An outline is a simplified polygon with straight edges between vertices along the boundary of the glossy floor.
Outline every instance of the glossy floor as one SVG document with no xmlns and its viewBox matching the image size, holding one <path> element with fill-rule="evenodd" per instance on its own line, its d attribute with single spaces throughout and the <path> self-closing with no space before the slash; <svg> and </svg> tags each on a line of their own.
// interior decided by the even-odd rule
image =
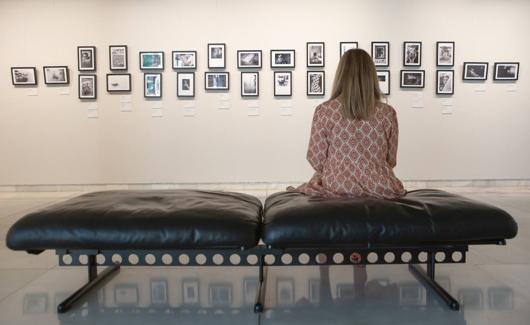
<svg viewBox="0 0 530 325">
<path fill-rule="evenodd" d="M 52 251 L 36 256 L 8 250 L 5 246 L 5 235 L 10 225 L 25 213 L 78 194 L 73 192 L 37 193 L 0 193 L 0 324 L 128 324 L 311 324 L 521 324 L 530 325 L 530 191 L 486 189 L 481 191 L 457 190 L 452 191 L 500 206 L 512 214 L 519 224 L 519 236 L 504 246 L 490 246 L 470 247 L 466 264 L 442 265 L 437 268 L 437 281 L 462 302 L 462 310 L 455 312 L 443 305 L 410 274 L 406 266 L 369 266 L 365 269 L 348 266 L 321 267 L 317 266 L 269 267 L 266 297 L 266 311 L 261 317 L 252 312 L 257 280 L 257 267 L 145 267 L 123 268 L 119 273 L 90 296 L 87 304 L 63 315 L 55 313 L 56 305 L 86 281 L 86 270 L 78 267 L 58 267 L 56 257 Z"/>
</svg>

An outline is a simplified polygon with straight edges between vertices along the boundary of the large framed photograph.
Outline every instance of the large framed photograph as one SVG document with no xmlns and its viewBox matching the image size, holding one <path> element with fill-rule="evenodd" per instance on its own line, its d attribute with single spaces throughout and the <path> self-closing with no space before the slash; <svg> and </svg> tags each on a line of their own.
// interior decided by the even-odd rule
<svg viewBox="0 0 530 325">
<path fill-rule="evenodd" d="M 487 79 L 488 69 L 488 62 L 464 62 L 463 67 L 463 80 L 485 80 Z"/>
<path fill-rule="evenodd" d="M 511 80 L 513 81 L 518 80 L 519 66 L 519 62 L 495 62 L 494 67 L 494 80 L 506 80 L 510 81 Z"/>
<path fill-rule="evenodd" d="M 81 74 L 79 75 L 78 76 L 78 89 L 79 99 L 96 99 L 97 97 L 97 82 L 96 75 L 89 75 Z"/>
<path fill-rule="evenodd" d="M 96 69 L 96 47 L 94 46 L 79 46 L 77 47 L 78 53 L 78 70 L 81 71 L 95 71 Z"/>
<path fill-rule="evenodd" d="M 168 303 L 168 284 L 166 279 L 151 279 L 150 282 L 151 300 L 151 304 L 160 306 L 161 305 L 167 305 Z"/>
<path fill-rule="evenodd" d="M 239 69 L 250 68 L 261 68 L 262 66 L 262 51 L 260 50 L 238 50 L 237 53 L 238 67 Z"/>
<path fill-rule="evenodd" d="M 46 84 L 69 84 L 69 71 L 67 66 L 44 66 L 43 68 L 45 85 Z"/>
<path fill-rule="evenodd" d="M 357 49 L 358 47 L 358 42 L 353 42 L 354 41 L 350 42 L 340 42 L 340 53 L 341 57 L 347 51 L 351 49 Z"/>
<path fill-rule="evenodd" d="M 208 90 L 228 90 L 229 88 L 229 72 L 222 72 L 218 73 L 212 72 L 205 72 L 205 89 Z"/>
<path fill-rule="evenodd" d="M 177 74 L 177 97 L 194 97 L 195 93 L 195 73 L 193 72 L 180 72 L 178 73 Z"/>
<path fill-rule="evenodd" d="M 292 74 L 289 70 L 289 72 L 274 72 L 274 96 L 291 96 L 292 94 Z"/>
<path fill-rule="evenodd" d="M 450 67 L 454 66 L 455 44 L 455 42 L 450 41 L 446 41 L 440 42 L 440 41 L 436 43 L 436 54 L 437 66 L 441 66 Z"/>
<path fill-rule="evenodd" d="M 414 41 L 407 41 L 403 43 L 403 66 L 421 66 L 422 60 L 422 42 Z"/>
<path fill-rule="evenodd" d="M 147 52 L 144 51 L 139 53 L 140 67 L 141 70 L 163 70 L 164 68 L 164 52 L 161 51 Z"/>
<path fill-rule="evenodd" d="M 128 70 L 128 51 L 126 45 L 110 45 L 109 48 L 109 62 L 111 71 L 120 70 Z"/>
<path fill-rule="evenodd" d="M 390 95 L 390 71 L 388 70 L 379 70 L 376 72 L 381 92 L 385 95 Z"/>
<path fill-rule="evenodd" d="M 324 96 L 325 94 L 325 72 L 323 71 L 307 71 L 307 96 Z"/>
<path fill-rule="evenodd" d="M 107 87 L 107 92 L 130 92 L 131 90 L 131 74 L 125 73 L 123 74 L 108 74 L 106 75 Z"/>
<path fill-rule="evenodd" d="M 34 67 L 12 67 L 11 70 L 12 77 L 12 81 L 13 85 L 37 85 L 37 79 L 36 68 Z"/>
<path fill-rule="evenodd" d="M 196 66 L 197 60 L 197 52 L 195 51 L 173 51 L 172 54 L 172 65 L 173 69 L 196 69 L 197 65 Z"/>
<path fill-rule="evenodd" d="M 288 49 L 284 50 L 271 50 L 270 52 L 271 68 L 294 68 L 295 66 L 295 50 L 293 49 Z"/>
<path fill-rule="evenodd" d="M 209 285 L 209 304 L 214 307 L 229 307 L 232 303 L 233 299 L 232 284 L 228 283 L 221 282 L 219 283 L 213 283 Z"/>
<path fill-rule="evenodd" d="M 371 53 L 375 66 L 386 67 L 390 66 L 389 65 L 389 42 L 372 42 L 371 44 L 372 46 Z"/>
<path fill-rule="evenodd" d="M 241 96 L 244 97 L 255 97 L 259 96 L 259 73 L 257 72 L 241 72 Z"/>
<path fill-rule="evenodd" d="M 162 94 L 162 74 L 160 73 L 145 73 L 144 76 L 144 97 L 149 98 L 161 98 Z"/>
<path fill-rule="evenodd" d="M 276 288 L 277 300 L 277 304 L 281 306 L 286 306 L 293 305 L 295 300 L 294 279 L 292 278 L 277 278 Z"/>
<path fill-rule="evenodd" d="M 200 303 L 199 288 L 199 281 L 196 279 L 183 279 L 182 282 L 182 300 L 184 305 L 199 305 Z"/>
<path fill-rule="evenodd" d="M 208 47 L 208 68 L 225 68 L 226 62 L 226 44 L 222 43 L 209 43 L 207 49 Z"/>
<path fill-rule="evenodd" d="M 400 87 L 403 88 L 424 88 L 425 71 L 423 70 L 401 70 Z"/>
<path fill-rule="evenodd" d="M 324 67 L 325 63 L 325 46 L 324 42 L 306 42 L 306 47 L 307 67 Z"/>
<path fill-rule="evenodd" d="M 436 75 L 436 94 L 445 94 L 452 95 L 454 92 L 454 70 L 437 70 Z"/>
</svg>

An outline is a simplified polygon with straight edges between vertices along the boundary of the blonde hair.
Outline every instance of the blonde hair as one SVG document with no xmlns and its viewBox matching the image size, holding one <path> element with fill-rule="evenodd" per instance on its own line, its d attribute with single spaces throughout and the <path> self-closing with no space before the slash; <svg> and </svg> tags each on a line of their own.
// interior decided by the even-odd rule
<svg viewBox="0 0 530 325">
<path fill-rule="evenodd" d="M 359 119 L 368 119 L 374 114 L 376 106 L 382 99 L 382 94 L 380 90 L 375 66 L 371 57 L 367 52 L 361 49 L 349 49 L 341 58 L 337 68 L 332 90 L 331 99 L 338 99 L 342 105 L 342 115 L 350 120 Z"/>
</svg>

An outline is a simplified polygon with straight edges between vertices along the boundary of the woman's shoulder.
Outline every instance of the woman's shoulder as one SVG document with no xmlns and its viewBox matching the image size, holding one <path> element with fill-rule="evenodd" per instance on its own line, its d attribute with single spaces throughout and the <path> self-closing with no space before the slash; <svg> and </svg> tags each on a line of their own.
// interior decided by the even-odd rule
<svg viewBox="0 0 530 325">
<path fill-rule="evenodd" d="M 341 104 L 339 100 L 335 99 L 330 99 L 319 104 L 315 109 L 314 115 L 316 119 L 323 120 L 334 121 L 340 119 L 341 114 L 340 109 Z"/>
<path fill-rule="evenodd" d="M 385 116 L 391 115 L 392 116 L 396 115 L 396 112 L 394 108 L 390 105 L 386 103 L 381 102 L 377 107 L 377 112 L 384 115 Z"/>
</svg>

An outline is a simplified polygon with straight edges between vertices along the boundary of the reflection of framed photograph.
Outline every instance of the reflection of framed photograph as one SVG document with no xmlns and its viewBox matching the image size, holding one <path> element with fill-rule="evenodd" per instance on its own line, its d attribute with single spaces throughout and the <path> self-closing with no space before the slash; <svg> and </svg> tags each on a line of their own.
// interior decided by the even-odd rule
<svg viewBox="0 0 530 325">
<path fill-rule="evenodd" d="M 314 304 L 318 304 L 320 301 L 320 283 L 321 283 L 320 279 L 309 279 L 308 285 L 309 287 L 309 301 Z"/>
<path fill-rule="evenodd" d="M 519 64 L 519 62 L 495 62 L 494 67 L 494 80 L 518 80 Z"/>
<path fill-rule="evenodd" d="M 36 67 L 12 67 L 11 69 L 12 77 L 12 81 L 13 85 L 37 85 Z"/>
<path fill-rule="evenodd" d="M 351 283 L 341 283 L 337 284 L 337 298 L 348 299 L 355 297 L 355 292 L 354 285 Z"/>
<path fill-rule="evenodd" d="M 241 96 L 244 97 L 255 97 L 259 96 L 259 73 L 257 72 L 241 72 Z"/>
<path fill-rule="evenodd" d="M 398 284 L 399 290 L 399 299 L 400 305 L 426 305 L 426 292 L 424 287 L 419 284 L 415 282 L 406 282 Z"/>
<path fill-rule="evenodd" d="M 182 282 L 182 296 L 183 304 L 188 305 L 197 305 L 200 303 L 199 288 L 199 281 L 196 279 L 183 279 Z"/>
<path fill-rule="evenodd" d="M 260 50 L 238 50 L 237 52 L 238 68 L 261 68 L 262 66 L 262 51 Z"/>
<path fill-rule="evenodd" d="M 307 96 L 324 96 L 325 92 L 325 72 L 323 71 L 307 71 Z"/>
<path fill-rule="evenodd" d="M 160 51 L 155 51 L 157 52 L 141 52 L 139 53 L 140 59 L 140 69 L 143 70 L 163 70 L 164 68 L 164 52 Z"/>
<path fill-rule="evenodd" d="M 347 51 L 351 49 L 357 49 L 358 47 L 358 42 L 340 42 L 340 54 L 341 56 Z"/>
<path fill-rule="evenodd" d="M 450 41 L 452 42 L 437 42 L 436 45 L 436 50 L 437 66 L 444 66 L 449 67 L 454 65 L 455 46 L 455 42 Z"/>
<path fill-rule="evenodd" d="M 226 44 L 222 43 L 211 43 L 209 44 L 208 45 L 208 68 L 225 68 L 226 60 Z"/>
<path fill-rule="evenodd" d="M 389 42 L 372 42 L 371 44 L 372 46 L 371 53 L 375 66 L 388 67 L 389 65 Z"/>
<path fill-rule="evenodd" d="M 149 98 L 160 98 L 162 95 L 162 74 L 160 73 L 145 73 L 144 76 L 144 97 Z"/>
<path fill-rule="evenodd" d="M 271 50 L 270 53 L 271 64 L 271 68 L 294 68 L 295 66 L 295 51 L 294 49 L 290 49 L 288 50 Z"/>
<path fill-rule="evenodd" d="M 459 289 L 457 294 L 458 300 L 465 308 L 469 310 L 473 309 L 477 310 L 478 309 L 483 309 L 484 305 L 484 300 L 483 293 L 481 288 L 462 288 L 464 289 Z"/>
<path fill-rule="evenodd" d="M 437 70 L 436 85 L 436 94 L 453 94 L 454 92 L 454 70 Z"/>
<path fill-rule="evenodd" d="M 514 310 L 514 304 L 513 300 L 514 296 L 514 292 L 512 288 L 506 287 L 491 287 L 487 289 L 488 299 L 488 305 L 491 310 Z"/>
<path fill-rule="evenodd" d="M 197 52 L 195 51 L 173 51 L 172 54 L 172 65 L 173 69 L 196 69 L 197 56 Z"/>
<path fill-rule="evenodd" d="M 69 71 L 67 66 L 44 66 L 43 68 L 45 85 L 46 84 L 69 84 Z"/>
<path fill-rule="evenodd" d="M 107 92 L 130 92 L 131 90 L 131 74 L 108 74 L 106 75 L 107 79 Z"/>
<path fill-rule="evenodd" d="M 277 300 L 277 304 L 285 306 L 286 305 L 290 305 L 294 304 L 294 279 L 290 278 L 277 278 L 276 288 Z"/>
<path fill-rule="evenodd" d="M 380 89 L 383 94 L 385 95 L 389 95 L 390 93 L 390 71 L 388 70 L 379 70 L 377 71 L 376 71 Z"/>
<path fill-rule="evenodd" d="M 400 87 L 403 88 L 424 88 L 425 71 L 423 70 L 401 70 Z"/>
<path fill-rule="evenodd" d="M 23 314 L 41 314 L 47 312 L 48 304 L 48 294 L 43 292 L 41 293 L 28 293 L 24 295 L 23 302 Z"/>
<path fill-rule="evenodd" d="M 243 282 L 243 301 L 244 305 L 252 305 L 255 303 L 257 295 L 258 289 L 258 279 L 256 278 L 245 278 Z"/>
<path fill-rule="evenodd" d="M 77 46 L 78 54 L 78 70 L 81 71 L 95 71 L 96 69 L 96 47 L 94 46 L 79 46 L 78 48 Z"/>
<path fill-rule="evenodd" d="M 463 80 L 485 80 L 487 79 L 488 67 L 488 62 L 464 62 L 463 69 Z"/>
<path fill-rule="evenodd" d="M 403 43 L 403 65 L 406 66 L 421 66 L 422 56 L 422 42 L 415 42 L 407 41 Z"/>
<path fill-rule="evenodd" d="M 116 70 L 127 70 L 128 68 L 128 57 L 127 46 L 125 45 L 112 45 L 110 46 L 109 47 L 109 55 L 110 69 L 111 71 Z"/>
<path fill-rule="evenodd" d="M 96 99 L 97 97 L 97 84 L 96 75 L 86 75 L 80 74 L 78 77 L 78 87 L 79 99 Z"/>
<path fill-rule="evenodd" d="M 229 73 L 227 72 L 218 73 L 210 72 L 205 72 L 205 89 L 208 90 L 228 90 L 229 88 Z"/>
<path fill-rule="evenodd" d="M 193 72 L 180 72 L 178 73 L 177 74 L 177 97 L 194 97 L 195 83 L 195 73 Z"/>
<path fill-rule="evenodd" d="M 306 45 L 307 67 L 324 67 L 325 63 L 325 46 L 324 42 L 307 42 Z"/>
<path fill-rule="evenodd" d="M 128 283 L 126 284 L 116 284 L 114 291 L 115 301 L 116 305 L 123 306 L 137 306 L 139 302 L 139 290 L 137 284 Z"/>
<path fill-rule="evenodd" d="M 292 94 L 292 74 L 289 70 L 289 72 L 274 72 L 274 96 L 291 96 Z"/>
<path fill-rule="evenodd" d="M 213 283 L 209 285 L 209 304 L 214 307 L 227 307 L 231 305 L 233 300 L 232 293 L 232 283 Z"/>
<path fill-rule="evenodd" d="M 151 304 L 154 305 L 167 305 L 168 303 L 168 284 L 166 279 L 151 279 L 150 283 L 151 295 Z"/>
</svg>

